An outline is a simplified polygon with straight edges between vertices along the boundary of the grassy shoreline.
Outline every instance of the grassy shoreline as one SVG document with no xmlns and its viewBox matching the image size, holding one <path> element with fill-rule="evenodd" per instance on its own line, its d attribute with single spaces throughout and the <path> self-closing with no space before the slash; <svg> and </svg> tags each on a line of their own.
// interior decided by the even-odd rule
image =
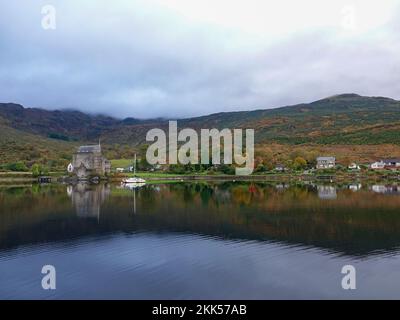
<svg viewBox="0 0 400 320">
<path fill-rule="evenodd" d="M 193 174 L 177 174 L 157 172 L 152 173 L 148 172 L 140 172 L 136 175 L 148 181 L 196 181 L 201 180 L 205 181 L 209 180 L 224 181 L 282 181 L 286 182 L 305 181 L 334 182 L 375 181 L 388 181 L 393 182 L 400 181 L 400 173 L 391 174 L 379 172 L 358 172 L 314 173 L 310 174 L 296 173 L 280 173 L 254 174 L 247 176 L 242 176 L 222 174 L 209 174 L 205 173 Z M 0 183 L 4 184 L 19 182 L 36 182 L 38 179 L 28 172 L 0 172 Z M 119 182 L 124 178 L 133 176 L 133 172 L 126 174 L 114 174 L 107 179 L 111 182 Z M 52 172 L 48 175 L 53 178 L 53 182 L 57 182 L 58 179 L 66 176 L 65 172 Z"/>
</svg>

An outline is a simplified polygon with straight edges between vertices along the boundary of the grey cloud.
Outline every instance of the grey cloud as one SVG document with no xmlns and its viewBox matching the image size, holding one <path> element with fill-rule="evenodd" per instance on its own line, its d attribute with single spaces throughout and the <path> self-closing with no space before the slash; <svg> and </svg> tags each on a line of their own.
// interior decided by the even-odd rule
<svg viewBox="0 0 400 320">
<path fill-rule="evenodd" d="M 119 117 L 184 117 L 224 111 L 266 108 L 311 101 L 338 93 L 351 92 L 368 95 L 382 95 L 399 98 L 399 69 L 400 63 L 398 42 L 387 40 L 396 37 L 394 28 L 387 28 L 386 38 L 367 37 L 344 40 L 329 30 L 314 30 L 295 34 L 279 42 L 251 47 L 231 45 L 236 41 L 235 35 L 226 30 L 189 23 L 155 8 L 151 11 L 140 6 L 140 1 L 128 6 L 123 0 L 119 5 L 103 1 L 86 1 L 84 5 L 77 1 L 57 1 L 57 30 L 45 32 L 40 26 L 40 7 L 48 2 L 35 0 L 23 5 L 21 0 L 15 2 L 0 0 L 1 11 L 0 32 L 0 101 L 21 103 L 30 106 L 49 108 L 73 108 L 92 113 L 104 113 Z"/>
</svg>

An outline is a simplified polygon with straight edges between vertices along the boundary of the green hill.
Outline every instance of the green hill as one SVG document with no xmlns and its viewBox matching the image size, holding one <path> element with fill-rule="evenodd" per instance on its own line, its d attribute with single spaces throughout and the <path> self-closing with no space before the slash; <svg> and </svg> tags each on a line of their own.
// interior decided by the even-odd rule
<svg viewBox="0 0 400 320">
<path fill-rule="evenodd" d="M 322 144 L 370 144 L 389 143 L 400 144 L 400 102 L 392 99 L 379 97 L 365 97 L 354 94 L 343 94 L 306 104 L 302 104 L 274 109 L 225 113 L 220 113 L 203 117 L 184 120 L 188 126 L 194 126 L 206 124 L 220 128 L 224 127 L 233 128 L 254 128 L 256 132 L 256 141 L 261 142 L 275 142 L 293 144 L 313 143 Z"/>
<path fill-rule="evenodd" d="M 70 161 L 73 150 L 76 148 L 76 143 L 67 142 L 58 140 L 51 139 L 14 129 L 7 125 L 0 118 L 0 169 L 7 169 L 7 165 L 14 163 L 18 161 L 23 161 L 28 167 L 34 163 L 40 163 L 49 167 L 50 168 L 65 168 Z"/>
<path fill-rule="evenodd" d="M 218 113 L 205 116 L 178 120 L 179 128 L 190 127 L 198 130 L 202 128 L 254 128 L 256 133 L 256 141 L 257 145 L 274 144 L 291 146 L 300 145 L 334 146 L 343 145 L 387 145 L 400 146 L 400 101 L 382 97 L 366 97 L 353 94 L 342 94 L 313 102 L 271 109 L 235 112 Z M 16 104 L 0 104 L 0 164 L 18 160 L 29 162 L 40 161 L 60 161 L 59 166 L 63 165 L 77 145 L 85 143 L 97 143 L 100 138 L 109 158 L 131 158 L 133 153 L 132 147 L 145 143 L 146 132 L 153 128 L 161 128 L 167 130 L 169 121 L 160 119 L 141 120 L 132 118 L 120 119 L 99 115 L 90 115 L 77 111 L 51 111 L 34 108 L 26 108 Z"/>
</svg>

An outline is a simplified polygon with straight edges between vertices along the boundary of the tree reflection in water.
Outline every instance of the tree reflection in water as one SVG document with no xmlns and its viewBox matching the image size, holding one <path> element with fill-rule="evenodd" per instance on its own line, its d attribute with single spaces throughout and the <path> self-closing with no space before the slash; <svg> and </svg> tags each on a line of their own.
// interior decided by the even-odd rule
<svg viewBox="0 0 400 320">
<path fill-rule="evenodd" d="M 400 214 L 400 194 L 396 185 L 368 185 L 352 184 L 348 185 L 318 184 L 280 184 L 233 182 L 182 182 L 167 184 L 151 184 L 132 190 L 122 188 L 118 185 L 102 184 L 95 185 L 79 184 L 72 186 L 55 185 L 42 187 L 37 185 L 25 188 L 7 188 L 0 191 L 1 222 L 0 227 L 0 247 L 5 248 L 31 243 L 58 241 L 94 234 L 115 233 L 132 233 L 140 231 L 159 232 L 179 232 L 244 240 L 272 241 L 290 245 L 312 246 L 348 255 L 362 256 L 386 252 L 395 252 L 400 245 Z"/>
</svg>

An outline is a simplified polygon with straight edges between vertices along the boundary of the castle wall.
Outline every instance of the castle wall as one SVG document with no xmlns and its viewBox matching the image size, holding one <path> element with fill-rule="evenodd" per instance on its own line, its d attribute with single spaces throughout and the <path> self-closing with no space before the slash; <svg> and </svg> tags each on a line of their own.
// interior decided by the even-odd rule
<svg viewBox="0 0 400 320">
<path fill-rule="evenodd" d="M 93 175 L 98 175 L 102 176 L 111 172 L 111 163 L 103 157 L 102 157 L 101 153 L 97 152 L 79 152 L 74 155 L 72 164 L 74 168 L 74 173 L 80 178 L 84 178 Z"/>
</svg>

